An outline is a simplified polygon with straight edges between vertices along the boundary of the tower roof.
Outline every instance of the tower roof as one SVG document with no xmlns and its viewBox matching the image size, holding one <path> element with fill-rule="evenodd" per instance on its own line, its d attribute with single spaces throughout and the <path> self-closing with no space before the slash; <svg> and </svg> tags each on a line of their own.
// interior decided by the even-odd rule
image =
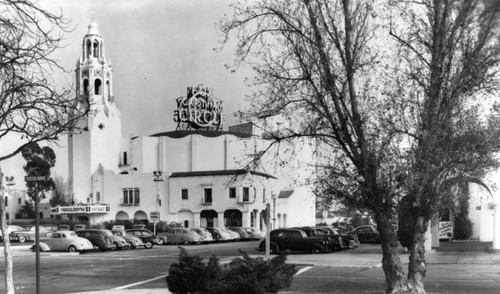
<svg viewBox="0 0 500 294">
<path fill-rule="evenodd" d="M 94 21 L 93 21 L 89 24 L 88 29 L 88 33 L 86 34 L 91 35 L 99 35 L 99 32 L 97 23 Z"/>
</svg>

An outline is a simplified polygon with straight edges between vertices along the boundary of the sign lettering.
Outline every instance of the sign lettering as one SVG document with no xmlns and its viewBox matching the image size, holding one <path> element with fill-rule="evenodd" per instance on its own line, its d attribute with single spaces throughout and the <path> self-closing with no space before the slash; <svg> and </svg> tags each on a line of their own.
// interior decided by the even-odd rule
<svg viewBox="0 0 500 294">
<path fill-rule="evenodd" d="M 201 85 L 194 87 L 188 87 L 188 92 L 186 97 L 180 97 L 176 99 L 177 105 L 177 110 L 174 111 L 174 121 L 178 123 L 177 130 L 186 129 L 186 130 L 191 129 L 197 130 L 201 129 L 208 130 L 219 130 L 225 122 L 225 117 L 223 113 L 223 107 L 221 101 L 212 96 L 212 89 Z"/>
</svg>

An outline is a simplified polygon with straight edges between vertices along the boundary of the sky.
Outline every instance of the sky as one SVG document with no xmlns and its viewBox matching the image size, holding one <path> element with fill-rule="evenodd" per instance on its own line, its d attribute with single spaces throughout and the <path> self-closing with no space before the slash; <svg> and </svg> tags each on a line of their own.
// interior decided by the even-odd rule
<svg viewBox="0 0 500 294">
<path fill-rule="evenodd" d="M 227 122 L 226 127 L 237 122 L 232 113 L 245 106 L 244 96 L 251 93 L 251 89 L 244 83 L 244 77 L 252 77 L 252 72 L 247 68 L 238 69 L 235 73 L 225 68 L 225 64 L 231 64 L 234 59 L 234 38 L 220 53 L 213 50 L 219 46 L 220 34 L 215 27 L 218 20 L 226 14 L 231 15 L 229 4 L 233 2 L 228 0 L 95 0 L 41 0 L 38 6 L 54 13 L 63 13 L 64 17 L 69 19 L 71 31 L 64 33 L 63 47 L 53 55 L 68 73 L 55 76 L 59 87 L 74 83 L 74 69 L 81 52 L 81 42 L 88 30 L 88 26 L 93 20 L 98 24 L 99 32 L 104 37 L 106 60 L 110 61 L 113 68 L 114 98 L 121 112 L 122 126 L 122 137 L 127 138 L 133 135 L 146 136 L 161 132 L 176 130 L 173 118 L 176 97 L 185 96 L 187 86 L 201 84 L 212 88 L 215 97 L 222 100 Z M 67 177 L 67 141 L 63 137 L 58 145 L 50 145 L 56 151 L 57 163 L 51 175 Z M 20 156 L 1 164 L 6 175 L 15 175 L 17 179 L 25 177 L 22 168 L 24 160 Z"/>
</svg>

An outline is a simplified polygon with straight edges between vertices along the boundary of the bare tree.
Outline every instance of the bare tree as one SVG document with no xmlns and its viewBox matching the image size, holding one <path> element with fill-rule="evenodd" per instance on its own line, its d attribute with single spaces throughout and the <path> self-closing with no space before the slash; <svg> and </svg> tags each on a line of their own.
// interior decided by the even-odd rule
<svg viewBox="0 0 500 294">
<path fill-rule="evenodd" d="M 493 69 L 497 66 L 497 52 L 490 47 L 493 30 L 481 30 L 482 24 L 494 27 L 493 19 L 485 14 L 480 1 L 386 1 L 319 0 L 262 1 L 233 4 L 234 15 L 222 19 L 219 26 L 223 34 L 223 44 L 234 34 L 238 40 L 234 68 L 247 63 L 258 73 L 254 82 L 260 89 L 251 99 L 253 105 L 243 118 L 278 116 L 290 126 L 275 136 L 272 145 L 298 137 L 311 137 L 318 143 L 318 188 L 326 195 L 330 195 L 350 207 L 369 210 L 373 213 L 381 235 L 383 254 L 382 261 L 388 293 L 423 292 L 423 237 L 429 217 L 438 205 L 440 193 L 466 174 L 482 174 L 487 167 L 493 166 L 491 147 L 497 143 L 489 133 L 491 124 L 477 122 L 481 113 L 473 106 L 478 93 L 492 86 Z M 422 210 L 415 214 L 415 235 L 408 276 L 404 272 L 397 250 L 397 239 L 393 226 L 401 197 L 413 197 Z M 467 44 L 441 40 L 444 46 L 429 42 L 429 37 L 437 41 L 436 30 L 449 34 L 450 22 L 431 19 L 448 11 L 448 17 L 474 17 L 478 22 L 458 22 L 469 33 L 451 37 L 461 41 L 466 37 L 482 39 L 483 47 L 460 48 L 465 54 L 455 57 L 456 48 Z M 426 46 L 430 49 L 416 69 L 414 61 L 420 57 L 415 53 Z M 445 167 L 446 173 L 426 175 L 430 166 Z M 458 98 L 437 100 L 432 91 L 442 96 Z M 446 68 L 449 57 L 453 57 L 455 66 Z M 393 27 L 401 22 L 407 24 L 397 32 Z M 431 64 L 430 69 L 439 68 L 441 74 L 423 68 Z M 413 13 L 413 17 L 403 14 L 407 9 Z M 411 48 L 412 42 L 421 43 Z M 397 34 L 405 29 L 404 36 Z M 425 181 L 435 180 L 431 185 Z M 442 2 L 447 3 L 443 10 Z"/>
<path fill-rule="evenodd" d="M 0 161 L 8 159 L 20 153 L 23 148 L 29 144 L 45 141 L 56 141 L 61 134 L 72 128 L 85 113 L 89 107 L 80 107 L 82 102 L 76 96 L 71 97 L 74 92 L 69 88 L 58 89 L 52 77 L 56 72 L 64 70 L 57 64 L 54 54 L 57 49 L 61 47 L 62 34 L 68 31 L 68 20 L 61 15 L 57 15 L 40 8 L 33 1 L 25 0 L 0 0 L 0 141 L 16 134 L 21 140 L 18 145 L 10 148 L 1 148 Z M 10 247 L 9 238 L 4 238 L 5 246 L 5 256 L 7 265 L 6 280 L 7 293 L 14 293 L 12 274 L 12 259 L 8 251 Z M 6 236 L 6 224 L 2 222 L 3 235 Z M 4 221 L 4 206 L 0 210 Z"/>
</svg>

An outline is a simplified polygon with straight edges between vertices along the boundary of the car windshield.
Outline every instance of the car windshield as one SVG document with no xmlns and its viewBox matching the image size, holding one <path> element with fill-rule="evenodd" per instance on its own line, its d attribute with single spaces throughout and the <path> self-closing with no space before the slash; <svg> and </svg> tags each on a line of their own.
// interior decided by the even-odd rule
<svg viewBox="0 0 500 294">
<path fill-rule="evenodd" d="M 75 237 L 78 235 L 76 233 L 72 232 L 70 233 L 69 233 L 69 236 Z M 67 234 L 68 234 L 68 233 L 65 233 Z"/>
<path fill-rule="evenodd" d="M 121 231 L 112 231 L 113 234 L 117 236 L 123 236 L 123 232 Z"/>
</svg>

